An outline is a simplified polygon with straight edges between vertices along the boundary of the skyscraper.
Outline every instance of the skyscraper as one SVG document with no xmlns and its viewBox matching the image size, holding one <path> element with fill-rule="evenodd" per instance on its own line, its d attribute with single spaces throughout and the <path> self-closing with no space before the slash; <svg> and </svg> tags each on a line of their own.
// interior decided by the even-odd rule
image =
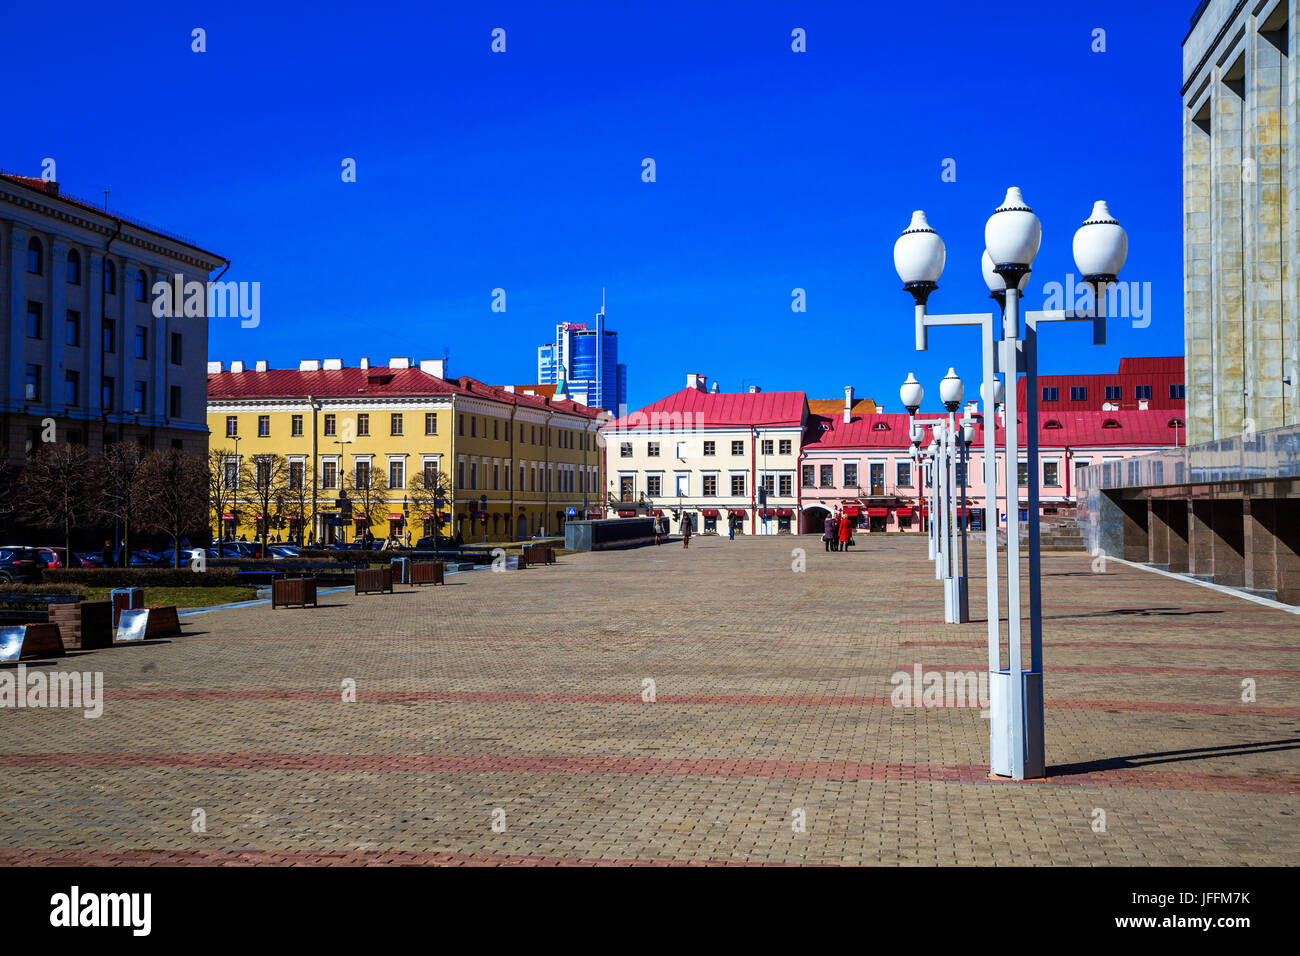
<svg viewBox="0 0 1300 956">
<path fill-rule="evenodd" d="M 554 341 L 538 348 L 538 384 L 559 385 L 563 381 L 568 396 L 591 407 L 601 408 L 617 415 L 622 413 L 627 403 L 626 380 L 626 366 L 618 362 L 618 333 L 605 328 L 605 307 L 602 294 L 602 306 L 592 325 L 564 322 L 556 326 Z"/>
</svg>

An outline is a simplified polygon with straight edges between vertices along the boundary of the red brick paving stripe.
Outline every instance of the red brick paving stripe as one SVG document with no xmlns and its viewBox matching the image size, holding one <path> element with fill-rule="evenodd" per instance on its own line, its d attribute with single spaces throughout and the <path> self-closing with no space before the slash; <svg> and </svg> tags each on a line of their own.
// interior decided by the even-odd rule
<svg viewBox="0 0 1300 956">
<path fill-rule="evenodd" d="M 122 753 L 0 753 L 0 768 L 35 770 L 101 769 L 207 769 L 280 771 L 529 774 L 592 774 L 734 778 L 739 777 L 834 780 L 972 783 L 1009 782 L 989 779 L 986 767 L 974 765 L 935 765 L 874 762 L 636 757 L 380 754 L 246 753 Z M 1134 769 L 1116 769 L 1060 775 L 1026 783 L 1072 786 L 1277 794 L 1300 793 L 1300 776 L 1244 775 Z"/>
<path fill-rule="evenodd" d="M 1213 668 L 1111 665 L 1061 665 L 1048 663 L 1044 667 L 1045 673 L 1058 672 L 1093 674 L 1125 674 L 1177 676 L 1200 675 L 1266 677 L 1294 678 L 1300 677 L 1300 671 L 1257 668 Z M 937 667 L 941 670 L 962 671 L 974 669 L 979 670 L 987 666 L 986 659 L 957 666 Z"/>
<path fill-rule="evenodd" d="M 381 703 L 418 701 L 452 703 L 577 703 L 642 706 L 777 706 L 878 707 L 893 706 L 888 696 L 708 695 L 658 695 L 654 704 L 644 702 L 635 694 L 585 693 L 536 693 L 484 691 L 376 691 L 359 691 L 358 703 Z M 105 690 L 104 700 L 223 701 L 285 701 L 340 702 L 340 691 L 254 689 L 167 689 Z M 1046 707 L 1079 710 L 1222 714 L 1282 717 L 1300 717 L 1300 707 L 1271 707 L 1248 705 L 1054 698 L 1046 701 Z"/>
<path fill-rule="evenodd" d="M 562 866 L 784 866 L 793 864 L 723 860 L 688 860 L 572 857 L 444 851 L 379 851 L 243 850 L 70 850 L 36 849 L 0 849 L 0 866 L 156 866 L 171 867 L 194 866 Z"/>
<path fill-rule="evenodd" d="M 1195 650 L 1210 650 L 1236 652 L 1300 652 L 1300 645 L 1286 646 L 1213 644 L 1202 644 L 1187 642 L 1138 642 L 1087 640 L 1053 641 L 1045 647 L 1049 650 L 1056 649 L 1091 648 Z M 900 646 L 963 647 L 987 647 L 987 639 L 975 640 L 906 640 L 898 642 Z M 1179 623 L 1179 628 L 1190 625 Z"/>
</svg>

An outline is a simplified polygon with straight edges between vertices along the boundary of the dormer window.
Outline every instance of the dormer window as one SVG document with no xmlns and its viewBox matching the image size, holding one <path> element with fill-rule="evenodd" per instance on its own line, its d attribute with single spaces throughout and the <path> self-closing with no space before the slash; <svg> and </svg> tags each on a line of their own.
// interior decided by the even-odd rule
<svg viewBox="0 0 1300 956">
<path fill-rule="evenodd" d="M 873 425 L 873 431 L 889 431 L 890 427 L 887 423 L 883 422 L 878 422 Z"/>
<path fill-rule="evenodd" d="M 1183 420 L 1178 418 L 1174 418 L 1168 421 L 1168 428 L 1186 428 L 1185 424 Z"/>
<path fill-rule="evenodd" d="M 1119 422 L 1113 419 L 1107 419 L 1103 424 L 1103 429 L 1118 429 L 1122 427 Z"/>
<path fill-rule="evenodd" d="M 1060 429 L 1063 427 L 1060 421 L 1054 420 L 1048 420 L 1044 425 L 1044 429 Z"/>
</svg>

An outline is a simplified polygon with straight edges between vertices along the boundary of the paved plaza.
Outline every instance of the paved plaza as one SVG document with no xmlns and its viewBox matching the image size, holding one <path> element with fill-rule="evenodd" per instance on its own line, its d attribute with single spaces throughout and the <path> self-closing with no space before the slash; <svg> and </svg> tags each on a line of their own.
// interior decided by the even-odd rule
<svg viewBox="0 0 1300 956">
<path fill-rule="evenodd" d="M 864 536 L 850 553 L 825 553 L 818 538 L 705 538 L 622 552 L 562 555 L 555 567 L 457 574 L 446 585 L 383 595 L 327 594 L 318 610 L 248 607 L 187 616 L 183 638 L 67 655 L 46 668 L 104 672 L 103 717 L 56 709 L 0 711 L 0 864 L 647 863 L 810 864 L 1300 864 L 1300 617 L 1113 562 L 1100 574 L 1083 552 L 1044 555 L 1046 733 L 1049 779 L 1019 784 L 987 778 L 988 723 L 979 706 L 893 707 L 896 672 L 981 671 L 986 659 L 982 563 L 972 551 L 972 623 L 946 626 L 924 537 Z M 806 549 L 806 571 L 792 571 L 796 548 Z M 1255 701 L 1242 702 L 1246 679 L 1254 681 Z M 345 681 L 355 681 L 356 702 L 344 701 Z"/>
</svg>

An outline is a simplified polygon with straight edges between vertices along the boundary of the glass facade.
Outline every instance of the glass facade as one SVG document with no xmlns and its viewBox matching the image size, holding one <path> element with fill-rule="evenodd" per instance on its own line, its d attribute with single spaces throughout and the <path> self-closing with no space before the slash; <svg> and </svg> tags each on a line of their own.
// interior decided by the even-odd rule
<svg viewBox="0 0 1300 956">
<path fill-rule="evenodd" d="M 626 406 L 626 367 L 618 363 L 618 334 L 605 328 L 605 317 L 603 307 L 593 324 L 560 323 L 556 328 L 554 341 L 538 348 L 538 384 L 558 385 L 562 374 L 569 394 L 580 401 L 585 398 L 587 404 L 620 415 Z"/>
</svg>

